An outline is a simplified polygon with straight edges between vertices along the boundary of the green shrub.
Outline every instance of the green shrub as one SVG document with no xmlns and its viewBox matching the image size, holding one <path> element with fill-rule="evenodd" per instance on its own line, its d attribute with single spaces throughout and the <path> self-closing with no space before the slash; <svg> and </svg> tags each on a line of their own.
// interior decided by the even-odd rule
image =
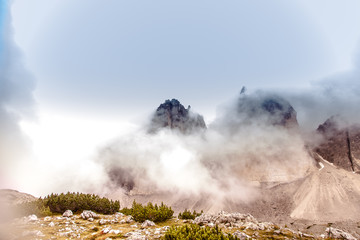
<svg viewBox="0 0 360 240">
<path fill-rule="evenodd" d="M 106 198 L 102 198 L 97 195 L 93 194 L 73 193 L 67 192 L 69 193 L 53 194 L 49 195 L 42 199 L 42 198 L 35 201 L 21 204 L 17 206 L 18 212 L 23 216 L 31 214 L 35 214 L 39 216 L 51 215 L 53 213 L 59 213 L 61 214 L 67 210 L 73 211 L 74 213 L 83 211 L 84 210 L 90 210 L 94 211 L 98 213 L 107 214 L 113 214 L 118 211 L 119 211 L 120 205 L 119 201 L 110 200 Z"/>
<path fill-rule="evenodd" d="M 199 239 L 200 240 L 238 240 L 239 238 L 230 234 L 226 234 L 221 231 L 222 230 L 218 228 L 218 226 L 212 228 L 205 226 L 207 227 L 200 227 L 199 225 L 191 224 L 190 225 L 186 225 L 179 227 L 172 227 L 166 231 L 166 232 L 163 239 L 168 240 L 183 240 L 181 239 L 195 240 Z"/>
<path fill-rule="evenodd" d="M 51 212 L 49 207 L 44 205 L 42 201 L 43 200 L 38 199 L 38 200 L 27 202 L 22 203 L 15 206 L 16 214 L 18 216 L 27 216 L 33 214 L 34 214 L 39 217 L 42 217 L 52 215 L 52 212 Z"/>
<path fill-rule="evenodd" d="M 163 204 L 162 202 L 160 206 L 156 205 L 158 204 L 153 205 L 153 204 L 149 202 L 146 206 L 141 205 L 143 204 L 138 203 L 136 203 L 135 199 L 134 201 L 131 208 L 123 208 L 120 212 L 126 215 L 131 215 L 134 219 L 135 221 L 139 222 L 143 222 L 146 220 L 150 220 L 154 222 L 162 222 L 172 218 L 174 211 L 169 207 Z"/>
<path fill-rule="evenodd" d="M 52 212 L 57 213 L 62 213 L 67 210 L 70 210 L 74 212 L 80 212 L 84 210 L 90 210 L 94 211 L 98 213 L 107 214 L 113 214 L 118 211 L 119 211 L 120 205 L 119 201 L 110 200 L 106 198 L 102 198 L 97 195 L 93 194 L 73 193 L 67 192 L 69 193 L 53 194 L 49 195 L 43 199 L 44 205 L 49 207 Z"/>
<path fill-rule="evenodd" d="M 194 220 L 194 219 L 199 216 L 204 212 L 202 211 L 199 213 L 198 213 L 194 210 L 192 214 L 191 211 L 190 211 L 186 209 L 185 210 L 185 211 L 181 213 L 181 212 L 179 213 L 178 218 L 181 219 L 190 219 Z"/>
</svg>

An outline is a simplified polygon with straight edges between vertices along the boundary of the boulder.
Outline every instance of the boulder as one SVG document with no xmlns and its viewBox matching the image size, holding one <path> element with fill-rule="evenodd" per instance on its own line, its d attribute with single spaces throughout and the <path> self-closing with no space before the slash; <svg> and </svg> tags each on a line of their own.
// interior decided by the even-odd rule
<svg viewBox="0 0 360 240">
<path fill-rule="evenodd" d="M 145 220 L 142 224 L 141 227 L 143 228 L 148 227 L 155 226 L 155 223 L 149 220 Z"/>
<path fill-rule="evenodd" d="M 93 219 L 98 217 L 98 215 L 94 212 L 89 210 L 85 210 L 81 213 L 81 217 L 85 220 L 90 220 L 91 217 Z"/>
<path fill-rule="evenodd" d="M 66 210 L 63 214 L 62 216 L 64 217 L 68 217 L 69 218 L 73 216 L 73 212 L 70 210 Z"/>
</svg>

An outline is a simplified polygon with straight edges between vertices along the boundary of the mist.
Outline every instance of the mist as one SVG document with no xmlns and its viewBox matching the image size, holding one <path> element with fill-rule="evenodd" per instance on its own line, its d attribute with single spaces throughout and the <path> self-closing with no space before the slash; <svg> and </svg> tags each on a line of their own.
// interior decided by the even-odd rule
<svg viewBox="0 0 360 240">
<path fill-rule="evenodd" d="M 360 89 L 360 52 L 358 52 L 355 59 L 351 70 L 334 74 L 318 81 L 314 81 L 310 89 L 295 91 L 294 90 L 282 93 L 293 105 L 298 112 L 298 120 L 303 130 L 308 131 L 312 131 L 329 118 L 329 117 L 337 115 L 341 116 L 347 124 L 351 125 L 360 123 L 360 114 L 359 109 L 360 97 L 359 93 Z"/>
<path fill-rule="evenodd" d="M 140 195 L 157 195 L 164 199 L 168 196 L 174 196 L 178 199 L 190 198 L 194 200 L 211 199 L 212 208 L 221 209 L 230 198 L 233 202 L 248 203 L 255 200 L 260 194 L 259 187 L 262 183 L 283 182 L 288 182 L 304 177 L 314 166 L 314 162 L 311 158 L 296 124 L 296 113 L 292 112 L 288 117 L 286 110 L 293 111 L 289 103 L 280 97 L 264 92 L 258 92 L 247 95 L 243 93 L 227 104 L 222 106 L 216 118 L 205 131 L 198 131 L 187 135 L 176 129 L 165 128 L 154 134 L 150 134 L 145 128 L 126 136 L 123 136 L 106 146 L 101 150 L 97 159 L 98 164 L 102 165 L 107 177 L 107 182 L 104 188 L 109 193 L 121 190 L 123 195 L 135 196 Z"/>
<path fill-rule="evenodd" d="M 13 39 L 13 33 L 11 24 L 10 9 L 10 2 L 5 2 L 1 7 L 5 6 L 8 9 L 2 10 L 2 25 L 0 39 L 1 46 L 0 65 L 0 166 L 0 187 L 9 187 L 14 186 L 16 180 L 13 176 L 18 166 L 22 164 L 22 160 L 25 160 L 30 151 L 29 145 L 29 141 L 22 132 L 19 126 L 19 122 L 23 119 L 34 118 L 34 101 L 32 93 L 35 86 L 35 82 L 32 76 L 26 69 L 24 65 L 22 55 Z"/>
</svg>

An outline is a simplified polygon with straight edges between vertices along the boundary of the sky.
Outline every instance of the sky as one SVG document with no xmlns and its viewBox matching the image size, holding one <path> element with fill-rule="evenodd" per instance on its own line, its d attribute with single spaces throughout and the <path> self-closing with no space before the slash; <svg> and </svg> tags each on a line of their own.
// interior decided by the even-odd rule
<svg viewBox="0 0 360 240">
<path fill-rule="evenodd" d="M 148 115 L 167 99 L 176 98 L 204 116 L 206 122 L 210 123 L 215 118 L 218 106 L 238 95 L 243 85 L 249 90 L 305 91 L 319 85 L 326 78 L 353 71 L 359 54 L 360 30 L 359 0 L 287 1 L 283 0 L 267 1 L 228 1 L 198 0 L 169 1 L 67 0 L 0 0 L 0 59 L 3 70 L 10 64 L 18 66 L 0 82 L 0 94 L 10 95 L 8 99 L 1 102 L 6 116 L 16 116 L 14 122 L 25 139 L 32 157 L 40 162 L 49 161 L 86 161 L 101 144 L 135 128 L 146 121 Z M 6 87 L 16 81 L 14 89 Z M 3 49 L 12 49 L 9 56 Z M 21 62 L 21 76 L 17 72 Z"/>
</svg>

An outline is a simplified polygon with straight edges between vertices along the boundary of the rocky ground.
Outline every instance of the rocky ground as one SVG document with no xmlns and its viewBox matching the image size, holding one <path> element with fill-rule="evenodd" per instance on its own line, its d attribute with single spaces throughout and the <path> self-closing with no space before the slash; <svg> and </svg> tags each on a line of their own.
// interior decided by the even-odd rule
<svg viewBox="0 0 360 240">
<path fill-rule="evenodd" d="M 0 239 L 14 240 L 19 239 L 125 239 L 131 239 L 135 240 L 146 239 L 162 239 L 167 229 L 173 226 L 181 226 L 185 224 L 197 224 L 203 226 L 213 227 L 217 225 L 222 228 L 223 232 L 232 234 L 242 239 L 343 239 L 357 239 L 350 234 L 334 228 L 328 227 L 321 234 L 313 235 L 309 231 L 303 232 L 294 230 L 287 226 L 279 226 L 275 224 L 267 222 L 260 222 L 251 215 L 247 214 L 219 212 L 218 214 L 204 214 L 198 217 L 194 220 L 182 220 L 174 218 L 163 223 L 156 224 L 150 221 L 146 221 L 142 223 L 135 222 L 132 217 L 117 213 L 113 215 L 101 215 L 88 211 L 78 214 L 73 215 L 70 210 L 61 215 L 39 218 L 34 215 L 16 219 L 6 224 L 0 225 Z"/>
</svg>

